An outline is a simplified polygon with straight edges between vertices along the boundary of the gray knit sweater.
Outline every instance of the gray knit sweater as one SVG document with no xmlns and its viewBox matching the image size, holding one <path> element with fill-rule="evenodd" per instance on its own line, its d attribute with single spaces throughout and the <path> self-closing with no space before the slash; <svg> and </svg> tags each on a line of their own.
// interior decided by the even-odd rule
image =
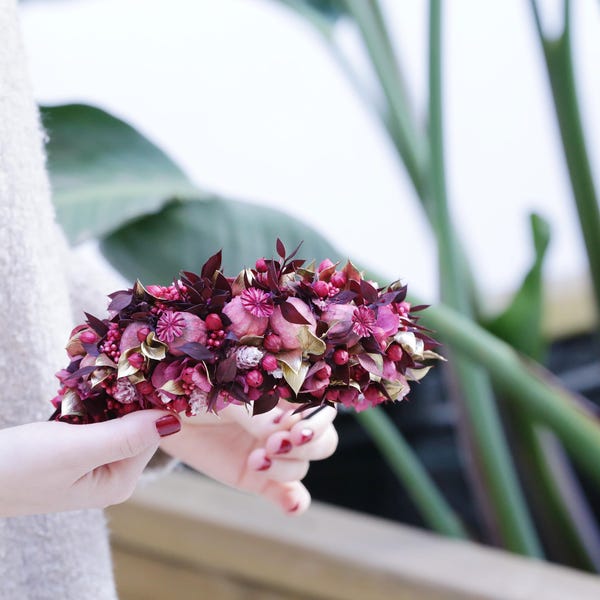
<svg viewBox="0 0 600 600">
<path fill-rule="evenodd" d="M 55 224 L 44 160 L 40 123 L 29 82 L 17 20 L 16 0 L 0 0 L 0 406 L 0 427 L 47 419 L 51 411 L 50 401 L 57 387 L 53 374 L 65 363 L 64 344 L 72 325 L 71 307 L 68 292 L 68 274 L 64 268 L 66 247 Z M 107 600 L 116 598 L 105 523 L 101 510 L 0 519 L 0 600 Z M 101 294 L 95 302 L 104 302 Z"/>
</svg>

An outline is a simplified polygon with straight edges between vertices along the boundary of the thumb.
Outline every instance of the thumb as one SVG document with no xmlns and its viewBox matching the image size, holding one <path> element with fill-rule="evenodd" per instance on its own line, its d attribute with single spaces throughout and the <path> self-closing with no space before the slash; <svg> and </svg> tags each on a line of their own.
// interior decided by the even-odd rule
<svg viewBox="0 0 600 600">
<path fill-rule="evenodd" d="M 178 417 L 170 412 L 152 409 L 136 411 L 114 420 L 85 425 L 77 425 L 75 433 L 79 436 L 78 449 L 80 455 L 88 467 L 93 468 L 106 464 L 133 457 L 157 448 L 161 437 L 178 432 L 182 428 Z"/>
</svg>

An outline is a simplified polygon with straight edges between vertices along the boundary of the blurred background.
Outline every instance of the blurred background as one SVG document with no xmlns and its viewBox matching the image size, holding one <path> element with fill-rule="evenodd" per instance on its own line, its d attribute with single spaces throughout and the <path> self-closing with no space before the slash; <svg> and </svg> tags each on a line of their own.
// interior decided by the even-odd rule
<svg viewBox="0 0 600 600">
<path fill-rule="evenodd" d="M 312 224 L 344 253 L 392 278 L 404 277 L 412 289 L 433 302 L 437 295 L 435 243 L 384 130 L 357 96 L 314 27 L 279 2 L 267 0 L 55 0 L 51 2 L 33 0 L 22 4 L 22 21 L 36 96 L 42 104 L 81 102 L 96 105 L 127 121 L 165 150 L 201 188 L 281 208 Z M 569 187 L 540 50 L 529 5 L 523 0 L 488 3 L 460 0 L 446 10 L 443 48 L 448 186 L 455 221 L 483 292 L 494 299 L 511 293 L 532 259 L 527 216 L 534 209 L 550 221 L 553 237 L 546 261 L 546 279 L 562 283 L 585 277 L 586 264 L 573 207 L 568 201 Z M 598 3 L 585 0 L 573 4 L 573 47 L 582 108 L 594 169 L 600 164 L 600 114 L 595 108 L 600 95 Z M 427 91 L 427 2 L 383 1 L 383 6 L 394 42 L 402 53 L 404 70 L 417 115 L 424 119 Z M 375 78 L 351 25 L 340 22 L 335 33 L 371 94 L 377 95 Z M 561 25 L 561 1 L 540 2 L 549 32 Z"/>
<path fill-rule="evenodd" d="M 167 282 L 180 268 L 195 269 L 221 245 L 228 273 L 271 253 L 275 237 L 281 236 L 290 248 L 304 238 L 303 258 L 350 258 L 380 281 L 403 278 L 415 303 L 431 303 L 423 322 L 440 336 L 449 363 L 426 378 L 405 403 L 337 417 L 341 446 L 334 457 L 312 467 L 306 483 L 316 499 L 428 529 L 453 538 L 469 539 L 596 573 L 600 571 L 600 474 L 596 464 L 600 449 L 600 368 L 597 330 L 600 301 L 600 217 L 596 184 L 600 170 L 600 35 L 600 6 L 596 0 L 422 1 L 362 0 L 38 0 L 22 2 L 21 14 L 34 88 L 48 133 L 49 164 L 58 216 L 71 242 L 91 258 L 103 255 L 128 279 Z M 125 544 L 135 544 L 149 525 L 141 522 Z"/>
</svg>

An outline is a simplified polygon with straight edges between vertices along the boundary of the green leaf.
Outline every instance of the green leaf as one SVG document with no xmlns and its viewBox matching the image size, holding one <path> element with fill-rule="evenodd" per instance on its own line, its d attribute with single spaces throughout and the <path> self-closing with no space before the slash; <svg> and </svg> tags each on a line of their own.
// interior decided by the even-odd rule
<svg viewBox="0 0 600 600">
<path fill-rule="evenodd" d="M 139 218 L 108 236 L 101 242 L 101 250 L 114 267 L 131 280 L 138 278 L 147 283 L 169 283 L 182 270 L 198 271 L 206 259 L 219 249 L 223 248 L 223 267 L 225 275 L 234 276 L 244 267 L 252 266 L 258 257 L 272 258 L 275 253 L 275 241 L 278 236 L 287 247 L 294 247 L 301 241 L 305 241 L 298 255 L 308 260 L 329 258 L 334 261 L 340 258 L 339 252 L 311 227 L 278 210 L 258 205 L 213 196 L 202 199 L 197 198 L 169 202 L 160 212 Z"/>
<path fill-rule="evenodd" d="M 170 199 L 199 192 L 170 158 L 131 126 L 98 108 L 81 104 L 41 107 L 42 118 L 49 136 L 47 147 L 48 162 L 57 216 L 72 244 L 109 233 L 127 221 L 144 214 L 158 211 Z"/>
<path fill-rule="evenodd" d="M 530 218 L 535 257 L 533 264 L 512 301 L 505 311 L 486 325 L 491 332 L 510 343 L 514 347 L 525 354 L 537 360 L 543 359 L 546 349 L 546 343 L 542 336 L 541 326 L 542 322 L 542 304 L 543 282 L 542 273 L 543 263 L 550 240 L 550 228 L 548 222 L 536 214 L 531 214 Z"/>
</svg>

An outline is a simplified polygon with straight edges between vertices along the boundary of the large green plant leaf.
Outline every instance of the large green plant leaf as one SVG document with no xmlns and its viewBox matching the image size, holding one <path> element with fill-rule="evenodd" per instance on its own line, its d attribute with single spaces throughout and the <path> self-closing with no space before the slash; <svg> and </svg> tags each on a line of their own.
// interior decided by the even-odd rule
<svg viewBox="0 0 600 600">
<path fill-rule="evenodd" d="M 298 256 L 319 261 L 325 258 L 336 260 L 341 258 L 339 252 L 317 232 L 309 226 L 280 211 L 254 204 L 225 199 L 214 196 L 201 199 L 178 200 L 168 203 L 159 213 L 142 217 L 124 226 L 105 238 L 101 244 L 102 251 L 110 262 L 129 279 L 139 278 L 146 282 L 166 283 L 172 281 L 181 269 L 198 271 L 205 260 L 219 249 L 223 248 L 223 268 L 227 275 L 236 275 L 244 266 L 253 266 L 255 259 L 263 256 L 270 257 L 275 256 L 275 242 L 278 236 L 290 251 L 300 242 L 304 242 Z"/>
<path fill-rule="evenodd" d="M 79 104 L 42 107 L 41 114 L 50 139 L 47 145 L 48 163 L 58 218 L 71 242 L 76 243 L 106 234 L 135 217 L 159 210 L 169 199 L 198 192 L 184 174 L 168 156 L 128 124 L 95 107 Z"/>
<path fill-rule="evenodd" d="M 507 341 L 514 347 L 529 356 L 538 360 L 542 359 L 546 350 L 546 343 L 543 338 L 541 329 L 542 319 L 542 304 L 543 284 L 542 273 L 543 263 L 550 240 L 550 228 L 548 222 L 537 214 L 530 214 L 530 220 L 535 256 L 533 264 L 512 301 L 505 311 L 487 324 L 487 328 L 497 336 Z"/>
</svg>

